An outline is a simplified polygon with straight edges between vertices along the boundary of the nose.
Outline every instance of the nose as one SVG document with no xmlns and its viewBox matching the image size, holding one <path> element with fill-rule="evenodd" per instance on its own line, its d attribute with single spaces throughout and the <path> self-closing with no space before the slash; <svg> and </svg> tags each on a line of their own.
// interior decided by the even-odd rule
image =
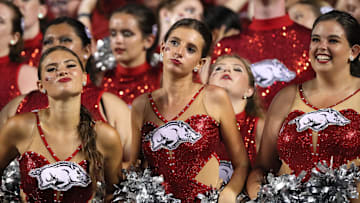
<svg viewBox="0 0 360 203">
<path fill-rule="evenodd" d="M 57 73 L 56 71 L 58 77 L 59 75 L 60 77 L 68 75 L 68 69 L 62 65 L 61 66 L 57 68 Z"/>
<path fill-rule="evenodd" d="M 185 49 L 186 48 L 180 45 L 176 48 L 175 53 L 175 55 L 179 57 L 182 57 Z"/>
<path fill-rule="evenodd" d="M 115 43 L 118 44 L 122 43 L 124 39 L 123 35 L 119 33 L 119 35 L 118 33 L 115 37 Z"/>
<path fill-rule="evenodd" d="M 229 72 L 230 73 L 231 72 L 231 68 L 230 68 L 227 66 L 225 66 L 223 70 L 223 72 Z"/>
</svg>

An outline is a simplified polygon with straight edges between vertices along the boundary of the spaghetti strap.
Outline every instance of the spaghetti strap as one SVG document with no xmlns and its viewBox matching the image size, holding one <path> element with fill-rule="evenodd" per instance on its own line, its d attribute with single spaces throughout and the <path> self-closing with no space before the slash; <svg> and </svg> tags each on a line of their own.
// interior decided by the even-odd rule
<svg viewBox="0 0 360 203">
<path fill-rule="evenodd" d="M 173 118 L 170 121 L 178 119 L 190 106 L 195 100 L 202 90 L 204 89 L 205 85 L 203 85 L 195 94 L 184 108 Z M 148 95 L 149 101 L 155 114 L 157 115 L 157 117 L 165 123 L 170 122 L 162 116 L 160 112 L 159 112 L 151 93 L 148 93 Z"/>
<path fill-rule="evenodd" d="M 58 162 L 59 161 L 61 161 L 56 155 L 51 148 L 48 143 L 46 139 L 40 124 L 40 120 L 39 118 L 38 111 L 33 112 L 35 113 L 37 125 L 38 130 L 41 138 L 46 148 L 54 159 Z M 76 150 L 67 158 L 63 161 L 69 161 L 81 150 L 82 146 L 81 143 Z"/>
</svg>

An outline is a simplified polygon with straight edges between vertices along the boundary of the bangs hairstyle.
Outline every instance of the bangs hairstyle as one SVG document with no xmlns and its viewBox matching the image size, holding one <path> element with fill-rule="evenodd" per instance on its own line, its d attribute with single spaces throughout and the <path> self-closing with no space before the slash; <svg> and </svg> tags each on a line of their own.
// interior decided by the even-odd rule
<svg viewBox="0 0 360 203">
<path fill-rule="evenodd" d="M 262 105 L 258 97 L 257 91 L 255 83 L 255 78 L 251 70 L 251 65 L 249 61 L 235 54 L 230 54 L 232 55 L 222 55 L 216 59 L 215 63 L 213 63 L 210 67 L 210 75 L 214 70 L 218 62 L 224 59 L 228 58 L 232 58 L 236 59 L 240 61 L 244 64 L 249 80 L 249 81 L 248 85 L 254 89 L 254 92 L 252 96 L 247 98 L 247 103 L 245 107 L 245 110 L 246 114 L 255 117 L 263 117 L 264 113 Z"/>
</svg>

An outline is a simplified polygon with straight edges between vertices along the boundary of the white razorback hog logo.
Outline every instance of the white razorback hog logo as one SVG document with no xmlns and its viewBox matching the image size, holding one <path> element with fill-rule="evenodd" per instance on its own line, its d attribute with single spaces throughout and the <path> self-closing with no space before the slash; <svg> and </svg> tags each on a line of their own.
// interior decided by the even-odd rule
<svg viewBox="0 0 360 203">
<path fill-rule="evenodd" d="M 254 76 L 256 84 L 259 86 L 264 88 L 272 85 L 277 81 L 285 82 L 289 82 L 295 78 L 296 77 L 296 73 L 290 70 L 282 63 L 279 60 L 275 59 L 267 59 L 262 61 L 255 63 L 251 65 L 251 70 Z"/>
<path fill-rule="evenodd" d="M 189 142 L 193 144 L 197 141 L 203 136 L 194 130 L 193 130 L 190 125 L 182 121 L 171 121 L 160 127 L 155 129 L 146 136 L 146 141 L 150 140 L 151 144 L 151 147 L 152 151 L 156 151 L 162 148 L 165 148 L 169 150 L 173 150 L 177 148 L 180 144 L 185 142 Z"/>
<path fill-rule="evenodd" d="M 46 165 L 40 168 L 33 169 L 29 172 L 29 176 L 37 179 L 39 188 L 42 190 L 48 189 L 50 188 L 59 191 L 68 191 L 71 187 L 76 186 L 87 187 L 91 182 L 90 178 L 83 168 L 79 165 L 73 162 L 65 161 L 61 161 L 55 163 Z"/>
<path fill-rule="evenodd" d="M 221 160 L 220 162 L 219 169 L 219 177 L 223 180 L 224 184 L 227 184 L 230 180 L 232 176 L 234 170 L 232 165 L 230 161 Z"/>
<path fill-rule="evenodd" d="M 344 126 L 349 123 L 352 122 L 345 117 L 339 112 L 333 109 L 329 108 L 326 109 L 322 109 L 304 114 L 290 121 L 288 124 L 295 124 L 296 122 L 297 128 L 297 132 L 301 132 L 306 130 L 309 128 L 317 132 L 327 128 L 328 125 L 333 125 Z"/>
</svg>

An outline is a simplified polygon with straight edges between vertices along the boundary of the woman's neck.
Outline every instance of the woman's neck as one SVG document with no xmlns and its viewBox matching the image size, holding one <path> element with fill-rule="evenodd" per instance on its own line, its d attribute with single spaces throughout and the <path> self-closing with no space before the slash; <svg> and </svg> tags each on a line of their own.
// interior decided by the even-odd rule
<svg viewBox="0 0 360 203">
<path fill-rule="evenodd" d="M 40 25 L 38 21 L 37 23 L 30 27 L 26 29 L 25 29 L 23 37 L 24 40 L 30 40 L 34 38 L 39 34 L 40 30 Z"/>
<path fill-rule="evenodd" d="M 65 100 L 56 100 L 50 97 L 48 97 L 49 103 L 49 107 L 47 111 L 46 112 L 46 118 L 47 116 L 46 123 L 56 124 L 54 125 L 54 128 L 61 130 L 71 130 L 77 128 L 78 125 L 80 121 L 81 96 L 80 95 L 76 97 L 71 97 Z"/>
<path fill-rule="evenodd" d="M 359 79 L 350 74 L 349 67 L 345 67 L 343 71 L 334 73 L 335 72 L 318 72 L 316 77 L 314 81 L 314 86 L 318 89 L 324 90 L 326 91 L 343 90 L 347 89 L 355 84 L 354 82 Z"/>
<path fill-rule="evenodd" d="M 238 114 L 244 111 L 246 106 L 247 102 L 246 100 L 238 97 L 235 97 L 229 94 L 230 99 L 234 110 L 235 114 Z"/>
<path fill-rule="evenodd" d="M 254 3 L 254 18 L 257 19 L 269 19 L 283 16 L 286 14 L 285 7 L 285 1 L 283 0 L 255 0 Z"/>
<path fill-rule="evenodd" d="M 192 75 L 190 74 L 187 76 L 179 78 L 177 77 L 173 77 L 169 75 L 164 75 L 163 78 L 162 88 L 165 92 L 168 98 L 169 104 L 173 101 L 177 101 L 180 97 L 180 99 L 185 97 L 184 96 L 188 94 L 193 92 L 194 88 L 194 84 L 192 80 Z"/>
<path fill-rule="evenodd" d="M 145 63 L 146 61 L 146 52 L 142 52 L 135 60 L 127 61 L 118 61 L 118 63 L 121 67 L 126 68 L 135 68 Z"/>
</svg>

